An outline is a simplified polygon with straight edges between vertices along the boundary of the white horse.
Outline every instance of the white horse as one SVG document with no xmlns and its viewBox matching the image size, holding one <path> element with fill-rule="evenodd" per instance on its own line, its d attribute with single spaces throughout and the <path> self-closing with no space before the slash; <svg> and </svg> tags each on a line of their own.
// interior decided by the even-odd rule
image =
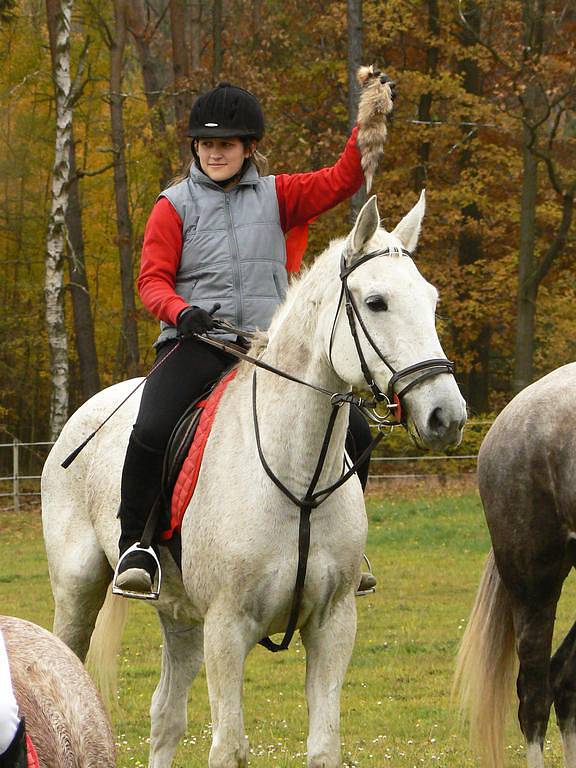
<svg viewBox="0 0 576 768">
<path fill-rule="evenodd" d="M 157 608 L 164 636 L 161 679 L 151 702 L 150 768 L 168 768 L 186 727 L 187 690 L 204 659 L 206 666 L 213 730 L 208 768 L 237 768 L 247 765 L 248 748 L 242 718 L 243 667 L 247 654 L 262 637 L 285 630 L 292 602 L 298 551 L 299 510 L 266 475 L 257 453 L 252 398 L 253 368 L 245 362 L 222 399 L 206 449 L 198 483 L 182 527 L 182 577 L 167 551 L 161 555 L 164 580 Z M 416 246 L 424 210 L 424 195 L 391 234 L 381 228 L 375 197 L 364 206 L 349 237 L 334 241 L 289 291 L 286 301 L 276 314 L 260 359 L 335 393 L 366 385 L 348 319 L 339 298 L 341 291 L 340 266 L 357 267 L 346 280 L 373 347 L 357 325 L 360 348 L 376 384 L 385 391 L 392 372 L 432 358 L 444 358 L 435 328 L 436 291 L 420 274 L 407 253 Z M 136 396 L 94 438 L 67 471 L 59 463 L 122 400 L 135 383 L 125 381 L 98 394 L 78 410 L 64 428 L 45 465 L 42 485 L 44 530 L 55 603 L 54 631 L 83 658 L 117 558 L 119 488 L 125 448 L 138 405 Z M 356 623 L 355 594 L 367 534 L 367 521 L 361 485 L 355 475 L 312 512 L 310 549 L 298 625 L 307 655 L 306 691 L 309 709 L 308 768 L 334 768 L 340 765 L 339 706 L 341 686 L 353 647 Z M 293 494 L 303 497 L 310 483 L 332 408 L 329 396 L 259 369 L 257 377 L 257 412 L 263 454 L 273 471 Z M 420 446 L 436 449 L 459 443 L 466 416 L 465 405 L 452 374 L 446 369 L 438 375 L 417 371 L 402 376 L 403 387 L 421 378 L 402 399 L 409 432 Z M 341 406 L 318 487 L 325 487 L 339 479 L 342 467 L 349 406 Z M 360 263 L 363 256 L 377 250 L 380 254 Z"/>
</svg>

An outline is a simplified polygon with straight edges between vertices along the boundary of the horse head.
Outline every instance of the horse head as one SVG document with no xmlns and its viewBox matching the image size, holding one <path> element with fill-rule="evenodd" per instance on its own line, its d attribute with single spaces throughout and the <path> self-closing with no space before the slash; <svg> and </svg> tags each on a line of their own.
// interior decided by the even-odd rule
<svg viewBox="0 0 576 768">
<path fill-rule="evenodd" d="M 444 355 L 435 326 L 435 314 L 438 292 L 420 273 L 411 256 L 417 244 L 425 208 L 425 196 L 423 191 L 419 200 L 391 233 L 382 228 L 375 195 L 369 199 L 360 212 L 352 230 L 344 242 L 340 254 L 340 290 L 338 302 L 326 302 L 331 305 L 323 315 L 322 334 L 326 352 L 335 371 L 342 380 L 362 389 L 371 389 L 376 399 L 394 402 L 414 442 L 420 447 L 436 450 L 459 444 L 466 417 L 466 407 L 453 375 L 453 365 Z"/>
</svg>

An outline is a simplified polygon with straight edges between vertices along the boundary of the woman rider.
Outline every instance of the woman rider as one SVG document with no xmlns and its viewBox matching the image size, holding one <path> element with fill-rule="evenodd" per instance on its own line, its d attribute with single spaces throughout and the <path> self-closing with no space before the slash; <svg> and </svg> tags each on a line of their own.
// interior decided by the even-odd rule
<svg viewBox="0 0 576 768">
<path fill-rule="evenodd" d="M 335 165 L 308 173 L 265 175 L 257 146 L 264 133 L 264 116 L 255 95 L 230 83 L 222 83 L 196 99 L 188 121 L 193 159 L 187 178 L 162 191 L 149 217 L 145 231 L 138 288 L 144 306 L 161 320 L 161 332 L 156 342 L 157 362 L 171 355 L 145 382 L 139 412 L 131 433 L 122 474 L 120 516 L 120 558 L 114 587 L 142 594 L 151 592 L 156 572 L 157 562 L 145 549 L 128 549 L 140 540 L 148 514 L 160 491 L 163 457 L 172 430 L 188 405 L 236 361 L 231 355 L 200 342 L 193 335 L 214 330 L 214 319 L 208 311 L 218 302 L 217 317 L 246 332 L 267 329 L 276 308 L 285 296 L 289 272 L 299 271 L 303 251 L 293 247 L 289 232 L 300 233 L 310 220 L 354 194 L 364 182 L 360 153 L 356 145 L 356 127 Z M 352 409 L 347 450 L 354 460 L 370 442 L 370 431 L 360 412 Z M 368 460 L 357 470 L 363 487 L 367 484 Z M 238 341 L 236 337 L 216 332 L 218 336 Z"/>
</svg>

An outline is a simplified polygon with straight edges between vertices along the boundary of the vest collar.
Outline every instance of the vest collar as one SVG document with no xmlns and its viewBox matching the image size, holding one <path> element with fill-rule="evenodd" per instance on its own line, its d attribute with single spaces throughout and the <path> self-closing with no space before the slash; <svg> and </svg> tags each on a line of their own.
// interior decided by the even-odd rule
<svg viewBox="0 0 576 768">
<path fill-rule="evenodd" d="M 194 163 L 191 167 L 189 176 L 191 180 L 204 186 L 223 192 L 232 191 L 239 186 L 254 186 L 260 182 L 260 177 L 254 163 L 250 165 L 241 178 L 233 188 L 229 190 L 225 190 L 213 181 Z"/>
</svg>

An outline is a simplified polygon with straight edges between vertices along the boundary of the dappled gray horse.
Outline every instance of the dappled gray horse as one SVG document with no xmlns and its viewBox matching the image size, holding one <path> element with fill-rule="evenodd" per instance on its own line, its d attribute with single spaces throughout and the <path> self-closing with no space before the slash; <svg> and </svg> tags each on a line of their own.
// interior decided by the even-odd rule
<svg viewBox="0 0 576 768">
<path fill-rule="evenodd" d="M 334 241 L 294 285 L 272 321 L 268 341 L 253 348 L 263 361 L 315 385 L 313 389 L 258 369 L 244 362 L 222 398 L 206 448 L 198 482 L 182 526 L 182 577 L 168 552 L 161 552 L 164 580 L 157 608 L 164 635 L 161 679 L 151 705 L 150 768 L 168 768 L 186 725 L 187 690 L 205 659 L 213 726 L 209 768 L 235 768 L 247 765 L 248 748 L 242 717 L 243 668 L 247 654 L 262 637 L 285 630 L 290 615 L 298 560 L 299 509 L 265 471 L 256 445 L 254 412 L 259 425 L 260 449 L 271 471 L 295 497 L 305 497 L 317 465 L 329 421 L 335 414 L 334 429 L 319 479 L 319 490 L 337 482 L 341 476 L 349 405 L 333 410 L 331 393 L 349 393 L 351 385 L 366 386 L 365 372 L 384 393 L 395 370 L 395 388 L 405 411 L 407 429 L 421 447 L 441 448 L 459 442 L 466 416 L 464 404 L 434 329 L 437 292 L 419 273 L 409 254 L 415 248 L 424 212 L 424 195 L 391 234 L 380 227 L 375 197 L 364 206 L 349 237 Z M 137 396 L 102 429 L 67 471 L 59 464 L 135 385 L 129 382 L 109 388 L 86 403 L 68 422 L 45 464 L 42 487 L 44 531 L 55 603 L 54 631 L 83 658 L 117 558 L 120 476 L 128 437 L 138 408 Z M 355 595 L 366 538 L 367 522 L 361 484 L 355 474 L 312 512 L 310 549 L 297 624 L 307 652 L 306 690 L 309 710 L 308 767 L 333 768 L 340 765 L 339 707 L 341 686 L 354 644 L 356 621 Z M 355 342 L 344 300 L 343 280 L 356 309 Z M 115 634 L 111 622 L 102 622 L 107 641 Z"/>
<path fill-rule="evenodd" d="M 526 741 L 528 768 L 544 768 L 543 744 L 552 702 L 561 732 L 566 768 L 576 768 L 576 623 L 551 659 L 553 629 L 557 604 L 565 578 L 576 562 L 576 363 L 558 369 L 524 390 L 499 414 L 481 446 L 478 463 L 479 487 L 492 542 L 492 547 L 459 653 L 456 680 L 463 706 L 469 710 L 471 729 L 487 767 L 500 768 L 503 764 L 505 714 L 510 701 L 519 658 L 517 681 L 520 725 Z"/>
<path fill-rule="evenodd" d="M 114 743 L 111 727 L 98 692 L 79 659 L 57 638 L 46 630 L 28 621 L 8 616 L 0 616 L 0 629 L 4 637 L 10 666 L 10 673 L 20 716 L 25 718 L 27 731 L 37 751 L 40 768 L 112 768 L 116 765 Z"/>
</svg>

